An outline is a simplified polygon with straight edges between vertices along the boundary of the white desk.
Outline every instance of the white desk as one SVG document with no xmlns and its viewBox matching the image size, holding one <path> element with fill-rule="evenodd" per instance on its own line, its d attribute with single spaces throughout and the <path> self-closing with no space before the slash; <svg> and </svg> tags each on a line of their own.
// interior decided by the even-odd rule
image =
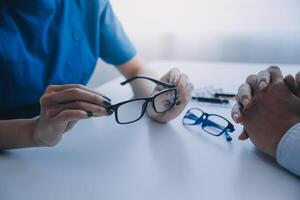
<svg viewBox="0 0 300 200">
<path fill-rule="evenodd" d="M 280 200 L 298 200 L 300 196 L 300 179 L 279 167 L 274 160 L 255 150 L 254 146 L 249 142 L 242 143 L 236 140 L 241 127 L 236 125 L 237 131 L 232 134 L 234 139 L 232 143 L 227 143 L 224 137 L 215 137 L 204 134 L 190 132 L 181 125 L 181 116 L 167 125 L 160 125 L 146 118 L 136 123 L 128 125 L 117 125 L 113 117 L 87 120 L 79 123 L 71 132 L 66 134 L 62 142 L 56 148 L 42 148 L 17 150 L 0 153 L 0 200 L 41 200 L 81 200 L 85 199 L 92 200 L 205 200 L 232 200 L 236 199 L 251 200 L 265 199 Z M 151 67 L 164 72 L 170 67 L 179 67 L 187 73 L 196 86 L 214 84 L 222 85 L 226 89 L 234 92 L 248 74 L 257 72 L 267 66 L 263 64 L 252 65 L 248 64 L 202 63 L 177 62 L 154 62 Z M 118 79 L 98 88 L 102 92 L 117 101 L 131 97 L 129 88 L 120 86 Z M 207 107 L 201 106 L 206 112 L 223 114 L 230 119 L 230 108 Z M 300 67 L 290 66 L 283 71 L 293 73 L 299 71 Z M 188 107 L 200 106 L 196 103 L 191 103 Z"/>
</svg>

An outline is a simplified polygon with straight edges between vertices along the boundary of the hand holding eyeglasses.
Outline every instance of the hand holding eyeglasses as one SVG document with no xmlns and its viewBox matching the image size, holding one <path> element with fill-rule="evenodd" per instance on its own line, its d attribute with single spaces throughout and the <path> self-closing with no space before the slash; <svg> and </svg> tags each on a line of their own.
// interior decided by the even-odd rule
<svg viewBox="0 0 300 200">
<path fill-rule="evenodd" d="M 46 89 L 45 94 L 41 97 L 40 101 L 41 107 L 41 112 L 39 118 L 34 120 L 33 136 L 34 142 L 36 146 L 53 146 L 57 144 L 61 139 L 64 133 L 68 131 L 80 120 L 89 118 L 93 116 L 96 117 L 107 116 L 108 114 L 105 108 L 106 106 L 110 105 L 108 98 L 94 91 L 90 90 L 82 85 L 71 84 L 69 85 L 54 85 L 50 86 Z"/>
<path fill-rule="evenodd" d="M 54 146 L 60 141 L 64 133 L 71 129 L 79 120 L 88 118 L 93 116 L 97 117 L 109 115 L 115 112 L 116 121 L 121 124 L 126 124 L 134 122 L 142 118 L 147 109 L 150 116 L 158 122 L 166 122 L 178 116 L 188 103 L 193 86 L 188 81 L 188 77 L 184 74 L 180 74 L 179 70 L 173 69 L 166 74 L 160 81 L 146 77 L 133 77 L 120 84 L 124 85 L 136 79 L 145 79 L 157 84 L 157 86 L 150 97 L 137 98 L 111 105 L 110 100 L 106 97 L 83 86 L 77 85 L 49 86 L 40 100 L 41 108 L 41 114 L 39 118 L 35 120 L 33 134 L 33 136 L 37 146 Z"/>
<path fill-rule="evenodd" d="M 175 118 L 180 115 L 190 100 L 191 98 L 191 93 L 193 89 L 193 85 L 189 82 L 189 79 L 187 75 L 182 73 L 176 68 L 174 68 L 164 75 L 161 79 L 161 81 L 166 82 L 170 84 L 176 85 L 177 89 L 177 97 L 176 101 L 175 106 L 174 106 L 166 112 L 160 113 L 155 112 L 155 111 L 152 106 L 148 107 L 147 111 L 150 117 L 151 117 L 155 120 L 161 123 L 164 123 L 169 121 Z M 153 92 L 153 94 L 154 94 L 162 90 L 164 88 L 160 85 L 157 85 L 157 86 Z M 160 104 L 162 107 L 165 101 L 160 101 Z"/>
<path fill-rule="evenodd" d="M 120 124 L 127 124 L 135 122 L 142 118 L 146 111 L 147 111 L 150 117 L 159 122 L 163 123 L 175 118 L 180 114 L 185 107 L 189 101 L 191 92 L 193 87 L 188 81 L 187 75 L 181 74 L 176 68 L 170 71 L 160 80 L 153 79 L 148 77 L 140 76 L 136 76 L 129 79 L 121 83 L 121 85 L 127 84 L 139 79 L 143 79 L 146 81 L 150 81 L 158 85 L 157 86 L 149 97 L 143 97 L 135 98 L 112 105 L 105 108 L 111 113 L 115 113 L 115 117 L 116 121 Z"/>
</svg>

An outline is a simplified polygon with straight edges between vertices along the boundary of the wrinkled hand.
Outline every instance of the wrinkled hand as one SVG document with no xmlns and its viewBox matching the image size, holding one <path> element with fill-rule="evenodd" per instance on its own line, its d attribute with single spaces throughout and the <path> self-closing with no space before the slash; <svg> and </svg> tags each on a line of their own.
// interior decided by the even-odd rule
<svg viewBox="0 0 300 200">
<path fill-rule="evenodd" d="M 61 139 L 64 133 L 68 131 L 80 120 L 92 117 L 93 116 L 98 117 L 107 115 L 106 106 L 110 105 L 110 104 L 107 98 L 100 94 L 90 90 L 83 86 L 79 85 L 70 85 L 54 86 L 54 85 L 48 87 L 43 95 L 40 100 L 41 110 L 40 117 L 36 120 L 35 125 L 36 127 L 33 136 L 35 142 L 37 146 L 53 146 L 57 144 Z"/>
<path fill-rule="evenodd" d="M 237 104 L 234 105 L 232 111 L 232 117 L 236 123 L 242 123 L 244 118 L 243 115 L 242 110 L 245 108 L 249 108 L 251 105 L 251 103 L 254 91 L 261 91 L 263 90 L 270 84 L 271 80 L 271 73 L 272 69 L 279 70 L 280 75 L 282 76 L 280 69 L 276 66 L 271 66 L 266 70 L 259 72 L 256 76 L 255 74 L 251 75 L 246 79 L 246 83 L 242 84 L 239 88 L 238 93 L 236 97 Z M 284 81 L 288 87 L 296 96 L 300 97 L 300 72 L 298 72 L 295 77 L 295 78 L 291 75 L 285 76 Z M 240 136 L 239 138 L 240 140 L 244 140 L 248 138 L 247 134 L 244 130 Z M 249 83 L 251 81 L 255 83 L 249 84 Z"/>
<path fill-rule="evenodd" d="M 189 79 L 187 75 L 182 73 L 176 68 L 175 68 L 171 70 L 161 78 L 161 81 L 167 82 L 168 83 L 177 85 L 178 90 L 177 91 L 177 96 L 176 105 L 170 110 L 164 113 L 160 114 L 156 113 L 153 109 L 152 106 L 149 106 L 147 111 L 149 116 L 153 118 L 155 120 L 161 123 L 165 123 L 175 118 L 180 115 L 190 100 L 191 98 L 191 93 L 193 89 L 193 84 L 189 83 Z M 161 86 L 157 86 L 154 91 L 153 93 L 157 93 L 157 92 L 162 90 Z"/>
<path fill-rule="evenodd" d="M 300 121 L 300 100 L 299 96 L 300 90 L 300 72 L 296 76 L 296 80 L 290 75 L 283 79 L 282 73 L 278 67 L 270 67 L 270 68 L 255 75 L 250 75 L 247 79 L 246 83 L 239 88 L 237 99 L 238 104 L 235 105 L 232 111 L 232 116 L 235 121 L 244 125 L 244 130 L 240 137 L 241 141 L 250 137 L 251 141 L 262 151 L 274 157 L 275 157 L 278 143 L 287 130 L 296 123 Z"/>
</svg>

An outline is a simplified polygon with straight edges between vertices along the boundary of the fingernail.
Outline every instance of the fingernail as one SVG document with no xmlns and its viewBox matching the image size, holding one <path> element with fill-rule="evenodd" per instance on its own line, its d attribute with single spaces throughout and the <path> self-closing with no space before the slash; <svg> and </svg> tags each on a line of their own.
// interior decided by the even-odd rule
<svg viewBox="0 0 300 200">
<path fill-rule="evenodd" d="M 108 115 L 112 115 L 113 114 L 113 110 L 111 109 L 106 109 L 106 111 Z"/>
<path fill-rule="evenodd" d="M 105 100 L 104 99 L 103 103 L 105 107 L 111 106 L 111 103 Z"/>
<path fill-rule="evenodd" d="M 241 141 L 242 141 L 246 140 L 242 137 L 242 134 L 237 138 Z"/>
<path fill-rule="evenodd" d="M 107 101 L 111 102 L 111 99 L 106 96 L 102 95 L 104 99 L 105 98 Z"/>
<path fill-rule="evenodd" d="M 93 115 L 93 112 L 87 111 L 87 116 L 90 117 L 88 118 L 93 117 L 94 113 Z"/>
<path fill-rule="evenodd" d="M 242 101 L 244 108 L 248 108 L 247 107 L 249 104 L 249 100 L 250 99 L 247 98 L 243 99 L 243 103 Z"/>
<path fill-rule="evenodd" d="M 260 90 L 262 90 L 267 87 L 267 83 L 263 81 L 259 83 L 261 84 L 259 86 Z"/>
<path fill-rule="evenodd" d="M 234 121 L 237 122 L 240 116 L 239 114 L 235 113 L 233 116 Z"/>
</svg>

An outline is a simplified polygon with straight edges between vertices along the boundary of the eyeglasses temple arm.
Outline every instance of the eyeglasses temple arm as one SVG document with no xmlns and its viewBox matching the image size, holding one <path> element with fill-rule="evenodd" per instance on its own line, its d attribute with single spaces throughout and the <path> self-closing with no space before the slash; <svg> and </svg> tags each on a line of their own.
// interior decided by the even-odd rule
<svg viewBox="0 0 300 200">
<path fill-rule="evenodd" d="M 172 87 L 176 87 L 176 85 L 174 85 L 167 83 L 163 81 L 156 80 L 148 77 L 140 76 L 135 76 L 133 77 L 128 79 L 120 83 L 122 85 L 124 85 L 133 81 L 137 79 L 145 79 L 155 83 L 159 85 L 161 85 L 165 87 L 172 88 Z"/>
<path fill-rule="evenodd" d="M 224 129 L 226 128 L 224 127 L 223 126 L 216 123 L 208 119 L 207 118 L 206 124 L 213 126 L 217 128 L 225 130 Z M 232 128 L 231 125 L 229 125 L 226 129 L 225 131 L 230 130 L 228 131 L 233 132 L 234 130 L 233 126 Z"/>
<path fill-rule="evenodd" d="M 195 122 L 193 125 L 197 125 L 202 123 L 203 121 L 203 117 L 200 117 L 200 118 L 195 115 L 194 114 L 189 112 L 190 113 L 187 113 L 184 117 L 184 118 L 192 120 L 196 121 Z"/>
<path fill-rule="evenodd" d="M 226 139 L 228 142 L 232 141 L 232 137 L 228 134 L 226 130 L 225 130 L 224 134 L 225 134 Z"/>
</svg>

